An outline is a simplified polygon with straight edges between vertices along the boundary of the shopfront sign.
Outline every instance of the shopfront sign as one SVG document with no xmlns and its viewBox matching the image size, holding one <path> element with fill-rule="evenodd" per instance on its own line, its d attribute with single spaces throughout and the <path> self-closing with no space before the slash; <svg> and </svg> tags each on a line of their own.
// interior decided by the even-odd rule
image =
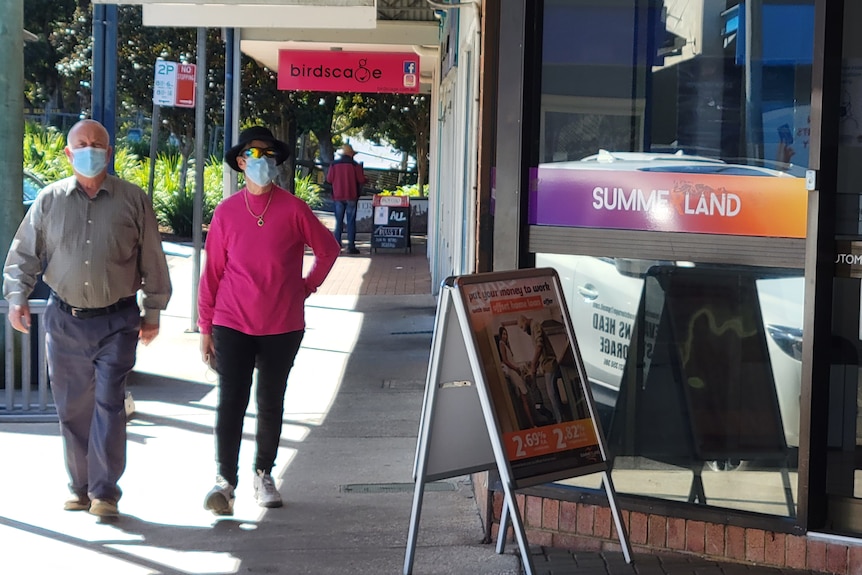
<svg viewBox="0 0 862 575">
<path fill-rule="evenodd" d="M 278 89 L 283 90 L 365 93 L 419 93 L 419 56 L 413 53 L 367 52 L 294 50 L 279 50 Z"/>
<path fill-rule="evenodd" d="M 660 171 L 622 171 L 541 167 L 532 172 L 530 195 L 530 223 L 536 225 L 561 226 L 671 232 L 682 232 L 770 237 L 805 238 L 807 222 L 807 195 L 804 178 L 777 176 L 726 175 Z"/>
</svg>

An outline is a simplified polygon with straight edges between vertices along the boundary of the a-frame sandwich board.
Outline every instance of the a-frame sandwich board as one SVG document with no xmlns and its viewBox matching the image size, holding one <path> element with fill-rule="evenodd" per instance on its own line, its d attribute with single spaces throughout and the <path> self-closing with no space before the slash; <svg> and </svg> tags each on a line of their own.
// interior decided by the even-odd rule
<svg viewBox="0 0 862 575">
<path fill-rule="evenodd" d="M 514 495 L 517 489 L 592 473 L 601 473 L 624 556 L 631 563 L 631 549 L 618 507 L 609 470 L 607 450 L 556 271 L 551 267 L 450 277 L 443 283 L 438 304 L 414 466 L 415 486 L 403 575 L 411 575 L 424 490 L 427 482 L 497 468 L 505 494 L 498 553 L 504 550 L 504 537 L 511 520 L 526 575 L 535 573 L 524 526 Z M 518 368 L 504 367 L 503 355 Z M 532 408 L 541 404 L 541 412 Z"/>
</svg>

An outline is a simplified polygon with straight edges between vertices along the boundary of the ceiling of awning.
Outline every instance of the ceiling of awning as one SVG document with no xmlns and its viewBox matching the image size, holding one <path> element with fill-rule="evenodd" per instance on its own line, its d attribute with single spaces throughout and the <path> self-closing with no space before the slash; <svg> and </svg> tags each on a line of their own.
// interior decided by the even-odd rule
<svg viewBox="0 0 862 575">
<path fill-rule="evenodd" d="M 231 27 L 239 30 L 241 51 L 270 69 L 277 70 L 279 50 L 322 50 L 412 52 L 420 55 L 420 79 L 427 81 L 436 62 L 436 49 L 439 44 L 439 13 L 425 0 L 128 0 L 124 3 L 143 4 L 143 24 L 149 26 Z M 110 0 L 115 4 L 124 0 Z M 93 0 L 98 3 L 108 0 Z"/>
</svg>

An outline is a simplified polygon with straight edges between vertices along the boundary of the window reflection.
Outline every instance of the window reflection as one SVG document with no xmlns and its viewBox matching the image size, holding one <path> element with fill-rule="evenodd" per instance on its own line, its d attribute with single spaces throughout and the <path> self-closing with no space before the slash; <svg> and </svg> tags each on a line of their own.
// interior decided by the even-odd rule
<svg viewBox="0 0 862 575">
<path fill-rule="evenodd" d="M 804 191 L 799 186 L 809 160 L 811 69 L 813 46 L 813 0 L 752 0 L 746 3 L 679 0 L 545 0 L 543 15 L 542 66 L 537 201 L 531 207 L 531 224 L 672 232 L 805 237 Z M 802 271 L 605 257 L 537 254 L 537 265 L 557 268 L 566 296 L 577 341 L 614 461 L 613 478 L 618 492 L 780 515 L 795 515 L 796 455 L 799 439 L 803 286 Z M 749 217 L 735 217 L 741 200 L 748 208 L 768 194 L 784 203 L 767 226 L 736 224 Z M 598 478 L 581 476 L 565 483 L 598 487 Z M 770 227 L 784 217 L 787 227 Z"/>
<path fill-rule="evenodd" d="M 544 12 L 540 163 L 575 161 L 599 152 L 679 152 L 718 159 L 733 165 L 759 166 L 803 177 L 809 156 L 811 63 L 813 46 L 813 1 L 752 1 L 750 6 L 735 2 L 633 0 L 610 3 L 593 0 L 546 0 Z M 747 43 L 745 29 L 748 17 L 760 25 Z"/>
<path fill-rule="evenodd" d="M 804 290 L 802 271 L 676 262 L 548 254 L 537 254 L 537 266 L 556 268 L 565 295 L 577 343 L 614 462 L 614 480 L 618 491 L 782 515 L 794 515 L 795 463 L 799 437 L 799 400 L 801 381 L 801 348 Z M 577 478 L 564 483 L 591 486 L 593 479 Z"/>
</svg>

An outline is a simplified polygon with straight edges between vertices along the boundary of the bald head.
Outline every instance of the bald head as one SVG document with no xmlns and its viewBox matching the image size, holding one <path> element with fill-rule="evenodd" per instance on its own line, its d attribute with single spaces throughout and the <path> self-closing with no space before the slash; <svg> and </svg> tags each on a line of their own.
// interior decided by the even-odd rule
<svg viewBox="0 0 862 575">
<path fill-rule="evenodd" d="M 96 120 L 86 119 L 78 122 L 71 128 L 67 137 L 67 146 L 73 149 L 87 147 L 94 147 L 107 149 L 109 146 L 109 134 L 103 125 Z"/>
</svg>

